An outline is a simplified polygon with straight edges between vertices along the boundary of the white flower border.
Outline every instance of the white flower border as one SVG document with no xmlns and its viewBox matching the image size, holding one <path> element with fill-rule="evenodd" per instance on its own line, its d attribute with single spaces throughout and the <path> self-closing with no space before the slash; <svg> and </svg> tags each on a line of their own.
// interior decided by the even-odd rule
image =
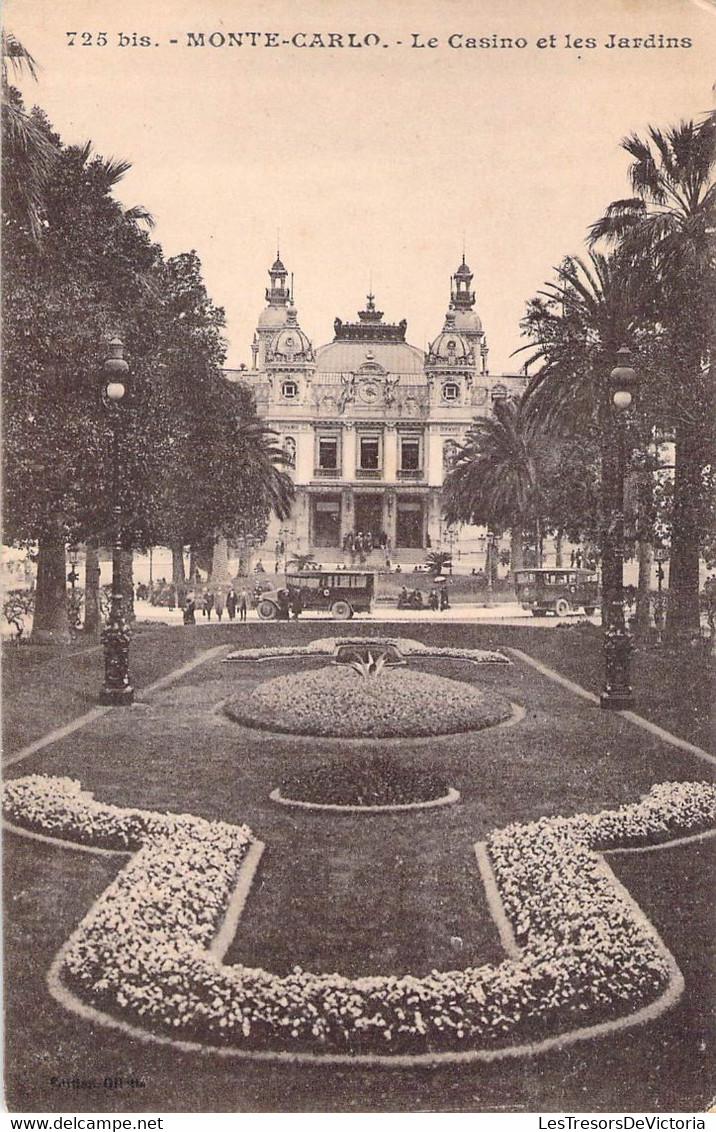
<svg viewBox="0 0 716 1132">
<path fill-rule="evenodd" d="M 79 1005 L 79 1013 L 106 1011 L 124 1016 L 150 1031 L 148 1037 L 229 1052 L 248 1052 L 257 1036 L 261 1056 L 325 1057 L 415 1063 L 446 1058 L 515 1056 L 650 1017 L 676 999 L 684 983 L 671 954 L 595 849 L 688 832 L 714 822 L 716 789 L 706 783 L 666 783 L 655 786 L 641 802 L 593 815 L 548 818 L 495 831 L 477 852 L 483 874 L 503 910 L 508 958 L 499 965 L 431 974 L 424 978 L 383 976 L 349 979 L 336 974 L 316 975 L 297 969 L 283 978 L 258 968 L 225 967 L 212 944 L 237 886 L 246 894 L 241 864 L 257 845 L 248 829 L 183 815 L 164 815 L 103 805 L 71 780 L 31 776 L 5 784 L 5 806 L 9 819 L 53 835 L 141 847 L 101 896 L 63 948 L 53 968 L 54 989 L 68 997 L 64 984 L 94 1006 Z M 552 1035 L 528 1045 L 514 1045 L 538 1023 L 551 1023 Z M 416 1053 L 388 1055 L 379 1051 L 406 1045 Z M 103 1013 L 100 1020 L 135 1030 Z"/>
<path fill-rule="evenodd" d="M 411 656 L 427 658 L 440 657 L 466 660 L 479 664 L 489 664 L 512 665 L 512 661 L 502 653 L 491 650 L 428 646 L 414 639 L 401 637 L 375 637 L 358 637 L 326 638 L 315 639 L 306 645 L 284 646 L 270 646 L 237 650 L 224 657 L 224 662 L 255 660 L 259 661 L 286 658 L 286 659 L 316 656 L 335 656 L 339 646 L 353 645 L 362 646 L 374 644 L 378 650 L 383 645 L 393 645 L 403 657 Z"/>
</svg>

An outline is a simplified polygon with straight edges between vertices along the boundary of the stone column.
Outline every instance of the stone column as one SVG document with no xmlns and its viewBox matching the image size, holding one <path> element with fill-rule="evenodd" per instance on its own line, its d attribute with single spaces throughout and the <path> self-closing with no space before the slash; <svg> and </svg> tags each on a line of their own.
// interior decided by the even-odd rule
<svg viewBox="0 0 716 1132">
<path fill-rule="evenodd" d="M 429 535 L 433 549 L 438 549 L 441 536 L 441 517 L 440 494 L 439 490 L 431 490 L 426 500 L 427 508 L 427 534 Z"/>
<path fill-rule="evenodd" d="M 297 485 L 309 483 L 313 479 L 314 461 L 314 436 L 313 429 L 307 430 L 301 429 L 296 436 L 297 449 L 296 454 L 296 464 L 294 472 L 294 481 Z"/>
<path fill-rule="evenodd" d="M 354 492 L 352 488 L 343 488 L 341 495 L 341 527 L 340 531 L 341 545 L 343 544 L 343 540 L 349 532 L 353 531 L 354 527 Z"/>
<path fill-rule="evenodd" d="M 387 423 L 383 433 L 383 481 L 387 483 L 395 483 L 397 479 L 398 459 L 398 444 L 399 440 L 397 431 L 393 423 Z"/>
<path fill-rule="evenodd" d="M 356 434 L 354 422 L 344 422 L 341 437 L 341 442 L 342 478 L 348 480 L 354 480 L 356 471 Z"/>
<path fill-rule="evenodd" d="M 389 539 L 391 554 L 395 552 L 396 542 L 397 516 L 397 501 L 395 489 L 389 489 L 385 492 L 384 515 L 384 527 Z"/>
<path fill-rule="evenodd" d="M 425 439 L 427 483 L 431 486 L 442 486 L 444 476 L 443 465 L 443 438 L 438 427 L 434 428 L 429 428 Z"/>
</svg>

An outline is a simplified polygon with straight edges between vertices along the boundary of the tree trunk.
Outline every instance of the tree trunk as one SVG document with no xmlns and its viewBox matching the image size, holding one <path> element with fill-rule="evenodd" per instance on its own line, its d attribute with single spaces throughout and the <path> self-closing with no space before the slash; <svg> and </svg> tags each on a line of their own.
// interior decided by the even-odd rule
<svg viewBox="0 0 716 1132">
<path fill-rule="evenodd" d="M 700 517 L 702 488 L 701 481 L 702 464 L 700 446 L 692 429 L 684 421 L 677 425 L 675 452 L 674 493 L 668 600 L 665 638 L 670 642 L 700 635 L 699 595 L 699 571 Z"/>
<path fill-rule="evenodd" d="M 653 545 L 646 532 L 644 532 L 644 537 L 640 537 L 638 544 L 638 562 L 639 566 L 637 598 L 634 625 L 634 632 L 640 640 L 647 640 L 651 624 L 650 598 L 652 565 L 653 561 Z"/>
<path fill-rule="evenodd" d="M 654 473 L 648 466 L 640 471 L 637 482 L 636 528 L 638 561 L 639 567 L 637 597 L 634 624 L 634 632 L 640 640 L 647 641 L 651 625 L 651 582 L 653 559 L 654 519 Z"/>
<path fill-rule="evenodd" d="M 133 555 L 132 551 L 123 549 L 120 556 L 120 568 L 122 595 L 122 604 L 124 619 L 128 624 L 135 621 L 134 601 L 133 564 Z"/>
<path fill-rule="evenodd" d="M 67 571 L 64 536 L 61 521 L 56 518 L 49 529 L 39 540 L 35 602 L 31 640 L 40 643 L 67 643 L 71 640 L 66 595 L 66 575 Z"/>
<path fill-rule="evenodd" d="M 555 535 L 555 568 L 562 568 L 563 564 L 563 532 L 561 528 L 557 528 Z"/>
<path fill-rule="evenodd" d="M 543 538 L 542 525 L 539 517 L 535 522 L 536 554 L 537 564 L 537 568 L 541 569 L 543 565 Z"/>
<path fill-rule="evenodd" d="M 510 531 L 510 541 L 511 571 L 514 577 L 514 572 L 523 568 L 524 555 L 523 548 L 523 535 L 522 528 L 518 525 L 514 525 Z"/>
<path fill-rule="evenodd" d="M 100 586 L 100 572 L 97 541 L 90 538 L 85 545 L 85 609 L 83 630 L 84 634 L 94 639 L 99 639 L 101 624 Z"/>
<path fill-rule="evenodd" d="M 178 607 L 183 608 L 186 601 L 186 593 L 187 589 L 184 563 L 183 546 L 175 543 L 171 545 L 172 561 L 172 583 L 175 587 Z M 194 582 L 194 577 L 190 578 L 192 585 Z"/>
<path fill-rule="evenodd" d="M 213 550 L 209 587 L 215 597 L 215 607 L 219 620 L 224 607 L 226 594 L 231 586 L 227 539 L 220 534 L 216 539 Z"/>
<path fill-rule="evenodd" d="M 222 536 L 218 536 L 213 548 L 212 565 L 210 579 L 210 587 L 215 594 L 219 589 L 228 590 L 231 584 L 229 565 L 227 539 Z"/>
<path fill-rule="evenodd" d="M 198 550 L 192 545 L 189 552 L 189 583 L 193 586 L 197 586 L 198 557 Z"/>
</svg>

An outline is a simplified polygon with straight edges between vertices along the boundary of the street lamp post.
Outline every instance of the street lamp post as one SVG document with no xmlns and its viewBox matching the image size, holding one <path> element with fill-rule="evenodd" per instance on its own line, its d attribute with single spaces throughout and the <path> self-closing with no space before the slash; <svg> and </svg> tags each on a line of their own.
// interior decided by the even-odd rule
<svg viewBox="0 0 716 1132">
<path fill-rule="evenodd" d="M 623 574 L 624 550 L 624 489 L 626 470 L 626 437 L 622 413 L 632 404 L 632 392 L 636 387 L 637 375 L 631 364 L 631 353 L 627 347 L 622 347 L 617 353 L 617 365 L 609 376 L 609 418 L 615 427 L 616 444 L 609 454 L 604 447 L 603 495 L 602 590 L 605 661 L 605 686 L 600 698 L 601 708 L 611 710 L 631 709 L 634 700 L 630 679 L 630 663 L 632 648 L 632 638 L 626 624 L 624 609 Z"/>
<path fill-rule="evenodd" d="M 446 540 L 448 544 L 450 557 L 449 566 L 448 566 L 450 575 L 453 575 L 453 557 L 454 547 L 457 537 L 457 533 L 454 527 L 448 526 L 445 532 Z"/>
<path fill-rule="evenodd" d="M 104 648 L 105 680 L 100 692 L 99 701 L 102 705 L 119 706 L 132 704 L 134 696 L 129 673 L 129 648 L 131 636 L 124 619 L 121 579 L 121 527 L 119 426 L 122 401 L 125 395 L 128 365 L 123 356 L 123 343 L 116 337 L 109 343 L 109 355 L 103 366 L 103 399 L 110 413 L 112 436 L 112 481 L 113 515 L 112 588 L 110 611 L 108 622 L 102 633 L 102 641 Z"/>
<path fill-rule="evenodd" d="M 280 530 L 280 536 L 282 548 L 283 566 L 284 575 L 287 569 L 287 563 L 289 551 L 288 540 L 291 533 L 291 528 L 287 525 L 283 525 Z"/>
</svg>

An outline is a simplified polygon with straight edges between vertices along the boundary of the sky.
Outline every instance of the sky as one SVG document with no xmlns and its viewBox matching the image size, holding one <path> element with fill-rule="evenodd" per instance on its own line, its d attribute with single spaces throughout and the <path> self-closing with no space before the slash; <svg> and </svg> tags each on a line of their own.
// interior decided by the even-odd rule
<svg viewBox="0 0 716 1132">
<path fill-rule="evenodd" d="M 527 303 L 565 255 L 583 253 L 585 232 L 610 201 L 630 195 L 622 137 L 704 114 L 712 102 L 716 7 L 706 0 L 451 0 L 309 0 L 300 6 L 268 0 L 140 0 L 6 0 L 4 23 L 39 62 L 39 82 L 20 82 L 26 101 L 41 105 L 66 143 L 92 141 L 97 152 L 133 163 L 118 192 L 124 203 L 146 206 L 156 218 L 155 236 L 168 256 L 193 249 L 200 255 L 209 294 L 227 313 L 228 366 L 251 362 L 250 344 L 277 246 L 294 282 L 300 324 L 316 345 L 331 340 L 334 317 L 353 320 L 371 285 L 387 322 L 408 319 L 407 340 L 421 348 L 440 331 L 449 298 L 450 278 L 464 254 L 475 274 L 476 306 L 487 332 L 492 373 L 518 370 L 519 322 Z M 256 45 L 229 46 L 229 33 L 257 32 Z M 511 47 L 468 46 L 494 36 L 520 42 Z M 343 46 L 298 46 L 332 34 L 343 37 Z M 676 37 L 681 47 L 659 47 L 659 36 Z M 630 46 L 607 47 L 614 36 L 628 39 Z M 633 47 L 634 36 L 654 45 Z"/>
</svg>

